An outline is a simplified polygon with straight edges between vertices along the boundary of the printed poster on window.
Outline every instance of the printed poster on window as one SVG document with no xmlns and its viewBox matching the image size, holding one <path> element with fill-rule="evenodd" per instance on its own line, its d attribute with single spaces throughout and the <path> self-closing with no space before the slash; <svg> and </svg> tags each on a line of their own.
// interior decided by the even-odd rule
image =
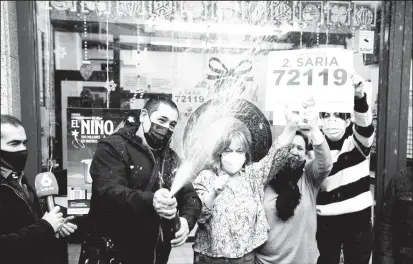
<svg viewBox="0 0 413 264">
<path fill-rule="evenodd" d="M 268 56 L 268 64 L 265 106 L 266 110 L 273 111 L 274 125 L 285 125 L 284 110 L 285 105 L 290 105 L 293 109 L 297 111 L 301 109 L 301 103 L 309 97 L 314 97 L 318 111 L 337 112 L 352 112 L 354 101 L 354 91 L 351 78 L 353 71 L 353 54 L 351 50 L 332 48 L 322 48 L 320 49 L 310 49 L 270 52 Z"/>
<path fill-rule="evenodd" d="M 118 126 L 124 119 L 129 110 L 117 109 L 102 109 L 80 108 L 67 108 L 67 147 L 68 165 L 67 169 L 68 177 L 68 214 L 87 214 L 90 208 L 91 186 L 92 180 L 89 173 L 89 167 L 99 140 L 103 139 L 112 134 Z M 138 115 L 140 110 L 132 110 Z"/>
</svg>

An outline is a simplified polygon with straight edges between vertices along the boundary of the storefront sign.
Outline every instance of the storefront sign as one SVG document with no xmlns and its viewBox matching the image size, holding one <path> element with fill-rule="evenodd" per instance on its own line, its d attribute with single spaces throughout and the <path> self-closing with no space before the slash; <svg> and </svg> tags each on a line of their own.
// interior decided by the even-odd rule
<svg viewBox="0 0 413 264">
<path fill-rule="evenodd" d="M 353 53 L 349 50 L 327 48 L 329 49 L 320 49 L 281 51 L 271 52 L 268 57 L 268 65 L 266 95 L 266 110 L 271 111 L 281 106 L 281 110 L 285 105 L 289 105 L 297 110 L 301 109 L 301 102 L 313 95 L 319 111 L 352 112 L 354 91 L 352 87 L 351 77 L 353 70 Z"/>
</svg>

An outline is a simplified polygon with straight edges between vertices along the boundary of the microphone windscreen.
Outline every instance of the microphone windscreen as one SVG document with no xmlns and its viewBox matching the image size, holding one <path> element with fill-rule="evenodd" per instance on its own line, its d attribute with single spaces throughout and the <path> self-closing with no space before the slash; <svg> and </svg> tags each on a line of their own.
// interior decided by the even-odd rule
<svg viewBox="0 0 413 264">
<path fill-rule="evenodd" d="M 37 175 L 36 174 L 35 183 L 35 187 L 37 196 L 41 198 L 42 197 L 49 196 L 58 195 L 59 191 L 58 184 L 56 178 L 52 172 L 44 172 Z"/>
</svg>

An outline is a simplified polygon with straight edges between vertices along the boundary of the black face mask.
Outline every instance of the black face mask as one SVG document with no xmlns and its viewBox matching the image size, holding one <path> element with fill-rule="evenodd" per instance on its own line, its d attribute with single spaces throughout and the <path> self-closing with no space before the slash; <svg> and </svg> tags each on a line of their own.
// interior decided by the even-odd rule
<svg viewBox="0 0 413 264">
<path fill-rule="evenodd" d="M 27 150 L 18 151 L 16 152 L 12 152 L 1 150 L 1 165 L 15 172 L 20 173 L 24 170 L 26 163 L 28 154 Z"/>
<path fill-rule="evenodd" d="M 145 138 L 149 146 L 154 149 L 161 149 L 165 148 L 169 145 L 173 132 L 169 129 L 155 123 L 151 122 L 151 126 L 149 130 L 149 131 L 144 133 Z"/>
</svg>

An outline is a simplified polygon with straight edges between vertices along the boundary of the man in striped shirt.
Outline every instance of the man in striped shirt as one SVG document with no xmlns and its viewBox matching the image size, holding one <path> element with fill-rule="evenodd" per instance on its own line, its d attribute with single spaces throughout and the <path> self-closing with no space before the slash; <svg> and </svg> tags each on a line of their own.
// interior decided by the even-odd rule
<svg viewBox="0 0 413 264">
<path fill-rule="evenodd" d="M 344 260 L 346 264 L 368 264 L 373 246 L 373 236 L 371 218 L 371 207 L 373 203 L 373 198 L 370 189 L 370 175 L 369 156 L 374 137 L 374 128 L 372 124 L 372 113 L 366 99 L 366 94 L 363 89 L 365 80 L 358 76 L 353 76 L 353 85 L 355 89 L 353 123 L 350 119 L 350 114 L 338 113 L 321 113 L 321 118 L 323 122 L 323 130 L 331 151 L 333 162 L 333 168 L 329 175 L 322 184 L 317 199 L 317 210 L 318 218 L 317 241 L 320 254 L 317 264 L 338 264 L 340 260 L 340 252 L 343 247 Z"/>
</svg>

